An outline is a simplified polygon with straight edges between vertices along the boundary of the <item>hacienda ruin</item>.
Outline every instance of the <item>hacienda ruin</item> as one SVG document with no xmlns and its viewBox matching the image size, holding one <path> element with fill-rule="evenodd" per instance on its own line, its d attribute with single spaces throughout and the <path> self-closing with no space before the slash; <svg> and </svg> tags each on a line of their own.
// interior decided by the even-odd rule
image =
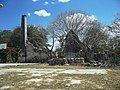
<svg viewBox="0 0 120 90">
<path fill-rule="evenodd" d="M 0 62 L 3 63 L 8 62 L 31 63 L 48 63 L 50 65 L 79 65 L 96 66 L 104 66 L 102 67 L 109 66 L 120 66 L 120 63 L 112 63 L 112 59 L 117 56 L 118 58 L 118 55 L 107 50 L 104 50 L 104 52 L 100 52 L 98 53 L 94 52 L 94 51 L 91 46 L 88 46 L 87 43 L 82 43 L 80 39 L 75 31 L 71 29 L 66 35 L 64 39 L 64 43 L 62 43 L 63 50 L 62 48 L 61 52 L 54 52 L 48 48 L 46 50 L 41 48 L 37 47 L 30 42 L 28 36 L 27 23 L 27 19 L 26 15 L 22 15 L 21 27 L 20 36 L 19 34 L 20 43 L 20 47 L 16 48 L 12 48 L 8 47 L 6 49 L 2 49 L 1 48 L 0 53 L 2 56 L 0 56 Z"/>
</svg>

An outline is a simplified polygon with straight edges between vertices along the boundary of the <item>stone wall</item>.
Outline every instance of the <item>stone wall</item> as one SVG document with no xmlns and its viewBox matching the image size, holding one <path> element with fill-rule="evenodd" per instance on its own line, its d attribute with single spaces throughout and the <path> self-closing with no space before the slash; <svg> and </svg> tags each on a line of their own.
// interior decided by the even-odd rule
<svg viewBox="0 0 120 90">
<path fill-rule="evenodd" d="M 44 63 L 48 62 L 48 57 L 49 59 L 47 52 L 41 49 L 39 49 L 33 46 L 32 43 L 29 42 L 26 47 L 26 59 L 25 61 L 25 56 L 21 57 L 23 56 L 19 56 L 18 61 L 18 62 L 22 62 L 33 63 Z"/>
<path fill-rule="evenodd" d="M 74 66 L 79 65 L 85 64 L 84 63 L 84 58 L 82 57 L 80 58 L 54 58 L 50 60 L 49 61 L 49 65 L 76 65 Z"/>
<path fill-rule="evenodd" d="M 80 45 L 81 43 L 78 37 L 74 32 L 75 31 L 70 30 L 66 36 L 65 42 L 64 53 L 66 58 L 76 58 L 76 54 L 79 53 L 79 52 L 81 48 L 80 46 L 82 45 Z"/>
</svg>

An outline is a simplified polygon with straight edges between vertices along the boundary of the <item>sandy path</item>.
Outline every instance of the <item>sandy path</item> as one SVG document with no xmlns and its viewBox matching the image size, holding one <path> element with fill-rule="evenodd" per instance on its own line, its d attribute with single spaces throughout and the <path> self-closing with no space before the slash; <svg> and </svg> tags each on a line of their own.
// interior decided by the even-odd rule
<svg viewBox="0 0 120 90">
<path fill-rule="evenodd" d="M 36 64 L 34 63 L 0 63 L 0 67 L 12 66 L 23 65 Z"/>
</svg>

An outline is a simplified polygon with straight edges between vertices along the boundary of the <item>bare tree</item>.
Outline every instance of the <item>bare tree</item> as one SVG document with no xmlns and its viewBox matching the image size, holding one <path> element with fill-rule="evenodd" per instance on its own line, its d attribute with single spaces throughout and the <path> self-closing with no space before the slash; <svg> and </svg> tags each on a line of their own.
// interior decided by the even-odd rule
<svg viewBox="0 0 120 90">
<path fill-rule="evenodd" d="M 112 24 L 108 26 L 108 31 L 110 35 L 109 44 L 109 45 L 113 51 L 119 51 L 120 45 L 120 13 L 118 13 L 115 18 L 115 19 L 112 23 Z"/>
<path fill-rule="evenodd" d="M 87 15 L 85 12 L 77 10 L 73 10 L 71 11 L 67 11 L 60 14 L 51 22 L 50 23 L 48 27 L 48 29 L 54 32 L 54 35 L 57 40 L 60 41 L 61 48 L 63 48 L 65 38 L 67 34 L 70 30 L 74 31 L 74 33 L 78 35 L 80 40 L 82 40 L 80 41 L 86 44 L 89 44 L 89 42 L 92 46 L 95 42 L 97 43 L 98 38 L 100 39 L 102 32 L 100 24 L 93 15 L 91 16 Z"/>
<path fill-rule="evenodd" d="M 110 26 L 108 26 L 110 32 L 116 36 L 119 36 L 120 34 L 120 13 L 117 14 L 115 19 Z"/>
<path fill-rule="evenodd" d="M 80 31 L 87 28 L 88 24 L 90 24 L 92 20 L 93 22 L 95 19 L 96 18 L 92 15 L 93 16 L 88 16 L 85 12 L 77 10 L 73 10 L 71 11 L 67 11 L 60 14 L 49 24 L 49 29 L 54 30 L 55 34 L 59 35 L 63 34 L 62 35 L 67 33 L 68 31 L 72 30 L 77 33 L 77 32 L 81 32 Z"/>
<path fill-rule="evenodd" d="M 96 46 L 100 45 L 101 44 L 108 43 L 106 42 L 108 38 L 108 36 L 107 32 L 104 28 L 103 26 L 103 29 L 100 23 L 101 22 L 95 21 L 93 22 L 92 23 L 88 29 L 89 30 L 85 30 L 87 31 L 83 34 L 83 43 L 88 45 L 89 46 L 93 47 Z"/>
</svg>

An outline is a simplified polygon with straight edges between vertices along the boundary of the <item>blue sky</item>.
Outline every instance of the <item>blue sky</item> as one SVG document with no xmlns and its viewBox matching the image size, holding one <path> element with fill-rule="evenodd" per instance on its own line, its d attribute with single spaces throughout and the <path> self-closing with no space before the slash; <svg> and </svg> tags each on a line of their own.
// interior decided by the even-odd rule
<svg viewBox="0 0 120 90">
<path fill-rule="evenodd" d="M 2 3 L 5 5 L 1 8 L 0 9 L 0 30 L 11 30 L 15 28 L 15 27 L 20 25 L 21 23 L 21 15 L 25 14 L 27 15 L 28 23 L 29 24 L 37 25 L 41 25 L 45 27 L 46 27 L 48 22 L 55 18 L 59 13 L 69 10 L 81 10 L 86 12 L 91 15 L 93 15 L 100 21 L 104 24 L 107 24 L 105 25 L 112 23 L 112 22 L 114 19 L 116 14 L 120 12 L 120 0 L 0 0 L 0 3 Z"/>
</svg>

